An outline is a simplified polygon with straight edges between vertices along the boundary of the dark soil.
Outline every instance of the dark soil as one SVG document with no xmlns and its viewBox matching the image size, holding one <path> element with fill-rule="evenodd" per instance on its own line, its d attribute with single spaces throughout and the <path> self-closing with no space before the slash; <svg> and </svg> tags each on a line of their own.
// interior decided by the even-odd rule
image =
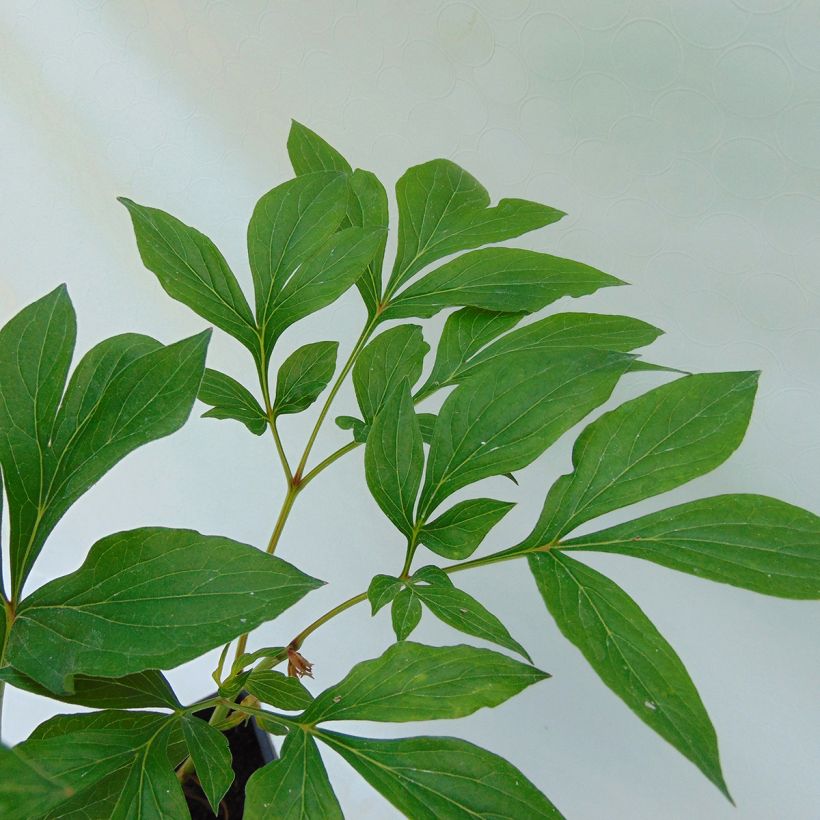
<svg viewBox="0 0 820 820">
<path fill-rule="evenodd" d="M 241 724 L 225 732 L 232 755 L 235 778 L 233 783 L 220 804 L 218 816 L 214 814 L 195 776 L 189 777 L 182 785 L 193 820 L 240 820 L 244 815 L 245 785 L 254 772 L 276 757 L 275 751 L 268 735 L 259 728 L 252 718 L 248 723 Z M 211 715 L 211 708 L 195 713 L 206 721 Z"/>
</svg>

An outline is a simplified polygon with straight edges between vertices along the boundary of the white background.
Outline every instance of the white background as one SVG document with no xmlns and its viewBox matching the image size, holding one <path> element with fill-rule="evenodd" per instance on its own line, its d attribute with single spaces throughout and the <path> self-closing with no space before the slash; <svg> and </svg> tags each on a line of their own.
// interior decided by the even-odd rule
<svg viewBox="0 0 820 820">
<path fill-rule="evenodd" d="M 126 213 L 114 200 L 120 193 L 169 211 L 213 237 L 247 287 L 244 228 L 256 198 L 291 174 L 284 147 L 291 116 L 321 132 L 357 165 L 376 171 L 389 187 L 407 166 L 440 155 L 459 161 L 487 185 L 494 196 L 525 196 L 563 208 L 570 216 L 526 241 L 528 246 L 582 259 L 633 283 L 572 304 L 572 308 L 636 315 L 668 331 L 648 353 L 653 360 L 694 370 L 763 369 L 760 395 L 747 439 L 734 458 L 716 472 L 628 514 L 727 489 L 767 493 L 816 510 L 820 507 L 820 319 L 820 5 L 814 0 L 579 0 L 207 2 L 4 1 L 0 9 L 0 163 L 2 187 L 0 310 L 2 320 L 65 280 L 79 315 L 78 353 L 110 334 L 138 330 L 168 341 L 199 331 L 204 322 L 166 296 L 139 262 Z M 571 819 L 814 818 L 820 816 L 817 605 L 759 597 L 625 558 L 588 556 L 636 598 L 686 662 L 714 721 L 736 810 L 685 760 L 634 717 L 558 634 L 522 564 L 462 574 L 458 581 L 501 617 L 553 677 L 503 706 L 451 724 L 342 727 L 379 735 L 442 731 L 478 742 L 514 761 Z M 52 535 L 29 587 L 78 567 L 92 542 L 111 531 L 149 524 L 189 526 L 264 546 L 283 492 L 271 444 L 231 422 L 198 419 L 198 412 L 182 432 L 133 454 L 74 506 Z M 367 495 L 358 450 L 305 491 L 287 527 L 279 554 L 330 583 L 254 636 L 251 645 L 281 644 L 326 608 L 363 589 L 374 572 L 398 570 L 403 545 Z M 355 661 L 380 653 L 391 640 L 387 612 L 374 619 L 360 606 L 315 634 L 304 651 L 316 665 L 315 691 L 341 677 Z M 499 478 L 485 483 L 481 492 L 519 502 L 485 546 L 506 547 L 528 532 L 550 483 L 567 468 L 573 432 L 520 476 L 520 489 Z M 333 337 L 348 349 L 364 318 L 355 290 L 333 307 L 289 331 L 275 360 L 304 341 Z M 345 810 L 353 818 L 392 818 L 394 810 L 330 753 L 327 764 Z M 45 717 L 67 707 L 12 691 L 7 698 L 4 741 L 17 742 Z M 184 699 L 207 694 L 214 654 L 170 674 Z M 217 333 L 209 362 L 250 382 L 251 368 L 236 343 Z M 309 413 L 281 424 L 289 451 L 295 457 L 313 420 Z M 415 637 L 444 644 L 460 638 L 427 616 Z M 615 397 L 622 400 L 662 381 L 646 374 L 626 379 Z M 318 443 L 321 455 L 346 439 L 331 424 Z M 352 393 L 345 391 L 335 410 L 353 412 Z M 432 322 L 426 336 L 433 343 L 441 323 Z"/>
</svg>

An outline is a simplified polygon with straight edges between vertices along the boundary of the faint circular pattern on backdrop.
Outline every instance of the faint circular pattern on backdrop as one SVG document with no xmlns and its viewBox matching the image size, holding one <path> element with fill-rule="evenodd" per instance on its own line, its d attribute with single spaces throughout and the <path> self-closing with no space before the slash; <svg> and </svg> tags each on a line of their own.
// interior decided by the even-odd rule
<svg viewBox="0 0 820 820">
<path fill-rule="evenodd" d="M 752 117 L 770 116 L 785 107 L 789 100 L 793 84 L 793 77 L 783 57 L 770 48 L 757 45 L 740 45 L 727 51 L 722 55 L 715 68 L 714 89 L 718 101 L 731 113 Z"/>
</svg>

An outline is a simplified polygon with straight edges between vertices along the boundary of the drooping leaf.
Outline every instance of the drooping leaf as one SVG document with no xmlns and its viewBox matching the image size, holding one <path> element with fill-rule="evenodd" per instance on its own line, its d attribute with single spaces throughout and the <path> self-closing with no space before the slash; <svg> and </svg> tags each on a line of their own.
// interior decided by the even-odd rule
<svg viewBox="0 0 820 820">
<path fill-rule="evenodd" d="M 210 330 L 168 346 L 161 346 L 133 359 L 134 347 L 130 338 L 121 336 L 97 346 L 84 357 L 66 391 L 64 415 L 61 409 L 54 424 L 54 434 L 49 453 L 44 455 L 44 461 L 52 466 L 47 468 L 48 483 L 40 505 L 39 523 L 25 547 L 13 556 L 14 589 L 19 592 L 48 534 L 70 506 L 123 457 L 141 445 L 173 433 L 187 420 L 202 379 Z M 111 355 L 100 355 L 101 347 L 109 354 L 119 349 L 123 354 L 124 367 L 111 371 Z M 99 379 L 85 367 L 86 359 L 99 366 L 101 375 Z"/>
<path fill-rule="evenodd" d="M 419 737 L 388 740 L 359 738 L 323 730 L 317 733 L 318 738 L 340 754 L 355 770 L 400 811 L 414 820 L 474 820 L 479 817 L 497 820 L 535 820 L 539 818 L 559 820 L 562 816 L 549 800 L 518 770 L 504 759 L 463 740 L 446 737 Z"/>
<path fill-rule="evenodd" d="M 44 585 L 20 604 L 9 641 L 7 660 L 11 665 L 56 693 L 70 691 L 72 675 L 116 676 L 152 669 L 169 669 L 229 641 L 274 618 L 321 583 L 282 560 L 226 538 L 202 535 L 190 530 L 144 528 L 111 535 L 95 543 L 80 570 Z"/>
<path fill-rule="evenodd" d="M 546 605 L 564 636 L 579 648 L 598 675 L 641 719 L 689 759 L 729 798 L 728 791 L 722 775 L 715 732 L 701 699 L 680 658 L 638 606 L 622 589 L 605 576 L 557 551 L 550 551 L 529 556 L 530 567 Z"/>
<path fill-rule="evenodd" d="M 92 677 L 77 675 L 74 679 L 74 692 L 70 694 L 61 693 L 55 694 L 32 679 L 9 666 L 0 668 L 0 679 L 19 689 L 65 702 L 100 709 L 134 709 L 156 707 L 177 709 L 180 705 L 166 678 L 157 670 L 148 670 L 120 677 Z"/>
<path fill-rule="evenodd" d="M 431 372 L 425 383 L 417 392 L 414 398 L 418 401 L 455 380 L 466 363 L 488 343 L 517 324 L 524 317 L 524 313 L 504 313 L 467 307 L 451 314 L 447 319 L 437 348 L 435 361 Z"/>
<path fill-rule="evenodd" d="M 405 379 L 389 394 L 374 420 L 367 441 L 365 452 L 365 476 L 371 493 L 384 513 L 405 536 L 410 537 L 414 526 L 414 509 L 424 467 L 424 457 L 421 433 L 415 414 L 408 381 Z"/>
<path fill-rule="evenodd" d="M 423 339 L 421 327 L 416 325 L 401 325 L 379 334 L 362 350 L 353 368 L 353 383 L 356 395 L 365 423 L 370 424 L 391 392 L 406 378 L 411 388 L 418 381 L 429 346 Z"/>
<path fill-rule="evenodd" d="M 244 816 L 246 820 L 269 820 L 274 817 L 283 820 L 343 820 L 343 815 L 331 785 L 314 739 L 306 731 L 294 730 L 289 732 L 283 744 L 281 758 L 270 763 L 253 773 L 247 784 Z"/>
<path fill-rule="evenodd" d="M 420 602 L 412 590 L 405 588 L 398 593 L 393 600 L 391 608 L 391 616 L 392 624 L 397 641 L 404 641 L 417 626 L 421 618 L 422 610 Z"/>
<path fill-rule="evenodd" d="M 382 232 L 382 239 L 373 257 L 356 283 L 371 318 L 375 316 L 381 301 L 382 287 L 382 271 L 387 235 L 387 228 L 389 219 L 387 195 L 383 185 L 375 175 L 367 171 L 356 169 L 350 177 L 350 195 L 348 205 L 348 220 L 352 225 L 367 228 L 379 228 Z"/>
<path fill-rule="evenodd" d="M 344 415 L 336 417 L 335 422 L 340 429 L 347 430 L 351 430 L 354 440 L 358 443 L 365 443 L 370 430 L 370 426 L 360 419 L 352 416 Z"/>
<path fill-rule="evenodd" d="M 462 632 L 491 642 L 517 652 L 530 662 L 531 658 L 524 648 L 512 637 L 501 621 L 472 596 L 449 583 L 432 583 L 428 585 L 414 584 L 412 591 L 433 614 L 445 623 Z M 417 572 L 414 577 L 419 577 Z"/>
<path fill-rule="evenodd" d="M 338 342 L 332 341 L 322 341 L 304 345 L 292 353 L 281 365 L 278 372 L 273 410 L 275 415 L 281 415 L 301 412 L 311 405 L 326 387 L 335 372 Z"/>
<path fill-rule="evenodd" d="M 295 322 L 328 305 L 337 299 L 360 278 L 379 247 L 384 241 L 385 229 L 350 227 L 335 233 L 305 260 L 269 302 L 264 335 L 266 347 L 270 347 L 284 330 Z"/>
<path fill-rule="evenodd" d="M 447 307 L 466 306 L 488 310 L 532 313 L 565 296 L 577 297 L 592 293 L 601 288 L 624 284 L 620 280 L 582 263 L 529 250 L 502 247 L 480 249 L 459 256 L 416 281 L 392 299 L 383 315 L 385 320 L 412 317 L 429 318 Z"/>
<path fill-rule="evenodd" d="M 44 815 L 51 807 L 60 803 L 70 796 L 72 791 L 67 785 L 38 766 L 37 762 L 22 757 L 14 750 L 0 744 L 0 815 L 6 820 L 30 820 Z"/>
<path fill-rule="evenodd" d="M 265 345 L 265 364 L 270 355 L 271 341 L 275 334 L 268 326 L 274 301 L 294 271 L 325 243 L 335 233 L 346 213 L 348 194 L 347 175 L 336 171 L 320 171 L 299 176 L 273 189 L 261 198 L 255 208 L 248 227 L 248 251 L 255 292 L 256 317 Z"/>
<path fill-rule="evenodd" d="M 312 703 L 313 697 L 298 678 L 287 676 L 280 672 L 269 670 L 253 670 L 244 685 L 248 692 L 256 697 L 262 702 L 283 710 L 299 710 L 307 708 Z"/>
<path fill-rule="evenodd" d="M 451 377 L 451 382 L 460 381 L 482 369 L 495 367 L 501 358 L 512 353 L 530 351 L 551 354 L 589 349 L 618 351 L 626 353 L 649 344 L 662 333 L 659 329 L 642 321 L 626 316 L 579 313 L 563 313 L 552 315 L 512 331 L 486 347 L 466 361 Z M 636 368 L 634 359 L 630 370 Z"/>
<path fill-rule="evenodd" d="M 550 490 L 536 527 L 522 544 L 528 547 L 551 543 L 587 520 L 672 489 L 712 470 L 725 461 L 741 442 L 747 428 L 756 390 L 758 374 L 753 372 L 689 375 L 648 392 L 603 415 L 588 426 L 578 438 L 573 449 L 573 472 L 558 479 Z"/>
<path fill-rule="evenodd" d="M 234 771 L 232 767 L 232 756 L 226 736 L 205 721 L 192 715 L 185 715 L 181 721 L 184 738 L 196 769 L 196 776 L 209 803 L 215 814 L 219 815 L 219 804 L 234 780 Z"/>
<path fill-rule="evenodd" d="M 55 458 L 49 447 L 58 405 L 62 395 L 73 351 L 76 332 L 75 314 L 65 286 L 60 287 L 23 309 L 0 330 L 0 465 L 3 471 L 9 510 L 12 595 L 18 592 L 45 538 L 37 533 L 41 522 L 41 509 L 47 496 L 49 479 L 54 469 Z"/>
<path fill-rule="evenodd" d="M 473 553 L 489 532 L 515 505 L 511 502 L 506 502 L 485 498 L 478 498 L 459 502 L 436 519 L 425 524 L 419 532 L 418 540 L 427 547 L 441 556 L 455 560 L 467 558 Z"/>
<path fill-rule="evenodd" d="M 400 579 L 382 574 L 375 575 L 369 585 L 367 594 L 371 607 L 371 614 L 375 615 L 382 607 L 391 602 L 402 589 L 404 585 Z"/>
<path fill-rule="evenodd" d="M 219 371 L 207 368 L 198 392 L 198 399 L 213 408 L 204 413 L 203 417 L 237 420 L 246 426 L 249 431 L 256 435 L 262 435 L 267 427 L 268 421 L 264 411 L 250 391 L 233 378 Z"/>
<path fill-rule="evenodd" d="M 144 265 L 156 276 L 164 290 L 174 299 L 183 303 L 207 320 L 236 338 L 256 356 L 259 352 L 259 341 L 250 307 L 234 275 L 223 256 L 211 240 L 200 232 L 161 210 L 140 205 L 125 197 L 118 199 L 127 208 L 131 217 L 140 255 Z"/>
<path fill-rule="evenodd" d="M 749 494 L 736 494 L 712 497 L 682 504 L 563 543 L 567 548 L 619 553 L 652 561 L 666 567 L 766 594 L 795 599 L 820 599 L 820 517 L 808 511 L 769 497 Z"/>
<path fill-rule="evenodd" d="M 341 154 L 321 137 L 313 131 L 297 121 L 292 120 L 287 142 L 287 150 L 294 172 L 297 176 L 320 171 L 338 171 L 348 173 L 352 171 L 351 166 Z"/>
<path fill-rule="evenodd" d="M 443 647 L 433 647 L 407 641 L 392 645 L 381 657 L 357 664 L 343 680 L 320 694 L 300 719 L 311 724 L 331 720 L 365 720 L 395 722 L 456 718 L 468 715 L 483 707 L 492 707 L 504 702 L 529 686 L 547 677 L 546 673 L 493 651 L 463 645 Z"/>
<path fill-rule="evenodd" d="M 561 211 L 533 202 L 517 199 L 502 199 L 495 207 L 490 207 L 490 198 L 485 188 L 465 170 L 449 160 L 437 159 L 409 168 L 395 185 L 399 213 L 398 248 L 388 288 L 393 291 L 429 263 L 455 252 L 510 239 L 557 221 L 565 214 Z"/>
<path fill-rule="evenodd" d="M 453 492 L 480 479 L 520 469 L 532 462 L 562 434 L 607 399 L 631 360 L 628 354 L 589 350 L 582 353 L 547 356 L 532 351 L 504 358 L 504 362 L 459 385 L 445 400 L 434 429 L 419 506 L 419 517 L 425 521 L 431 512 Z"/>
</svg>

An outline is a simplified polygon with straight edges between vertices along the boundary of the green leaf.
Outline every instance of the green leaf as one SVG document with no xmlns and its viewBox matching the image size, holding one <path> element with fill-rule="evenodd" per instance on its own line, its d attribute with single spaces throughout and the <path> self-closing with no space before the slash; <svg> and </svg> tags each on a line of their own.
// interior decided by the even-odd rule
<svg viewBox="0 0 820 820">
<path fill-rule="evenodd" d="M 528 351 L 537 351 L 546 354 L 568 353 L 591 348 L 623 352 L 628 352 L 651 343 L 662 333 L 659 329 L 639 320 L 623 316 L 579 313 L 564 313 L 552 315 L 517 329 L 497 340 L 463 363 L 450 378 L 451 382 L 460 381 L 484 369 L 495 367 L 502 358 L 510 354 Z M 634 360 L 630 370 L 635 368 Z"/>
<path fill-rule="evenodd" d="M 167 213 L 141 205 L 121 196 L 118 200 L 127 208 L 131 217 L 140 255 L 144 265 L 155 275 L 168 295 L 186 305 L 208 321 L 230 334 L 244 345 L 257 357 L 259 350 L 259 340 L 250 307 L 233 273 L 221 253 L 209 238 Z"/>
<path fill-rule="evenodd" d="M 80 570 L 44 585 L 20 604 L 9 642 L 7 660 L 11 665 L 56 693 L 71 691 L 71 675 L 120 676 L 148 669 L 169 669 L 225 643 L 274 618 L 321 583 L 282 560 L 226 538 L 202 535 L 190 530 L 146 528 L 114 534 L 95 543 Z"/>
<path fill-rule="evenodd" d="M 370 424 L 391 392 L 406 378 L 412 388 L 420 376 L 424 358 L 430 346 L 424 341 L 421 328 L 417 325 L 402 325 L 386 331 L 377 336 L 362 350 L 353 368 L 353 382 L 356 395 L 366 424 Z"/>
<path fill-rule="evenodd" d="M 390 576 L 379 574 L 374 576 L 370 583 L 367 594 L 371 607 L 371 614 L 374 615 L 384 606 L 392 601 L 403 588 L 403 583 L 400 579 Z"/>
<path fill-rule="evenodd" d="M 44 815 L 51 807 L 60 803 L 70 796 L 71 790 L 67 785 L 38 766 L 37 762 L 22 757 L 14 750 L 0 744 L 0 815 L 6 820 L 30 820 Z"/>
<path fill-rule="evenodd" d="M 548 544 L 590 519 L 672 489 L 712 470 L 725 461 L 742 441 L 749 421 L 757 385 L 758 372 L 737 372 L 687 376 L 648 392 L 603 415 L 588 426 L 578 438 L 573 449 L 573 472 L 559 478 L 549 491 L 543 510 L 534 530 L 521 545 L 529 547 Z"/>
<path fill-rule="evenodd" d="M 521 469 L 533 461 L 560 436 L 607 399 L 632 359 L 628 354 L 589 350 L 580 353 L 549 356 L 535 352 L 520 353 L 509 357 L 460 385 L 447 397 L 439 413 L 428 455 L 427 468 L 419 505 L 419 518 L 425 521 L 434 509 L 456 490 L 484 478 Z"/>
<path fill-rule="evenodd" d="M 323 730 L 316 735 L 338 753 L 366 780 L 401 812 L 415 820 L 474 820 L 479 817 L 497 820 L 516 820 L 542 818 L 559 820 L 562 816 L 547 798 L 518 770 L 502 758 L 463 740 L 446 737 L 422 737 L 387 740 L 359 738 Z"/>
<path fill-rule="evenodd" d="M 554 550 L 529 556 L 530 567 L 546 605 L 564 636 L 578 647 L 601 679 L 647 724 L 689 759 L 730 799 L 721 771 L 715 732 L 698 693 L 680 658 L 634 601 L 616 583 L 590 568 Z"/>
<path fill-rule="evenodd" d="M 217 370 L 206 369 L 197 398 L 201 401 L 213 407 L 202 415 L 209 418 L 237 420 L 246 426 L 249 431 L 256 435 L 262 435 L 267 427 L 268 422 L 264 411 L 250 391 L 233 378 Z"/>
<path fill-rule="evenodd" d="M 365 443 L 370 430 L 370 426 L 360 419 L 352 416 L 344 415 L 336 417 L 335 422 L 340 429 L 352 431 L 354 441 L 361 443 Z"/>
<path fill-rule="evenodd" d="M 712 497 L 682 504 L 588 535 L 563 542 L 562 548 L 618 553 L 649 560 L 669 568 L 765 594 L 797 599 L 820 599 L 820 519 L 817 515 L 779 500 L 760 495 L 738 494 Z"/>
<path fill-rule="evenodd" d="M 197 778 L 208 801 L 215 814 L 219 814 L 219 804 L 234 780 L 234 771 L 232 767 L 232 755 L 226 736 L 205 721 L 192 715 L 186 715 L 182 720 L 182 731 L 191 757 L 195 766 Z"/>
<path fill-rule="evenodd" d="M 18 753 L 34 762 L 51 776 L 62 780 L 75 791 L 74 795 L 51 810 L 45 818 L 91 817 L 175 820 L 189 817 L 182 792 L 173 771 L 171 760 L 175 756 L 169 743 L 178 724 L 177 716 L 135 712 L 105 711 L 78 715 L 58 716 L 37 728 L 30 738 L 17 747 Z"/>
<path fill-rule="evenodd" d="M 268 820 L 275 817 L 284 820 L 343 820 L 342 810 L 334 793 L 314 739 L 305 731 L 293 730 L 286 736 L 282 749 L 281 759 L 273 761 L 254 773 L 249 780 L 246 789 L 245 820 Z"/>
<path fill-rule="evenodd" d="M 373 257 L 356 283 L 365 303 L 370 319 L 375 316 L 381 301 L 382 287 L 382 269 L 387 237 L 387 229 L 389 220 L 387 195 L 383 185 L 373 173 L 358 169 L 350 176 L 350 197 L 348 203 L 348 220 L 352 225 L 367 228 L 379 228 L 382 232 L 382 239 Z"/>
<path fill-rule="evenodd" d="M 405 588 L 398 593 L 393 600 L 391 608 L 391 616 L 392 624 L 397 641 L 404 641 L 417 626 L 421 618 L 422 610 L 420 602 L 411 589 Z"/>
<path fill-rule="evenodd" d="M 450 584 L 431 583 L 431 585 L 413 584 L 413 592 L 433 614 L 445 623 L 462 632 L 499 645 L 517 652 L 529 661 L 531 658 L 524 648 L 512 637 L 502 622 L 472 596 Z"/>
<path fill-rule="evenodd" d="M 268 670 L 254 670 L 245 683 L 246 690 L 263 702 L 280 709 L 287 710 L 301 710 L 307 708 L 314 699 L 298 678 L 289 677 L 279 672 Z"/>
<path fill-rule="evenodd" d="M 437 417 L 435 414 L 429 413 L 418 413 L 416 414 L 423 442 L 427 444 L 431 442 Z"/>
<path fill-rule="evenodd" d="M 381 228 L 366 228 L 350 227 L 335 233 L 309 257 L 304 261 L 270 301 L 265 326 L 265 344 L 270 348 L 284 330 L 297 321 L 327 306 L 337 299 L 360 278 L 379 247 L 384 241 L 385 231 Z"/>
<path fill-rule="evenodd" d="M 437 159 L 409 168 L 396 184 L 396 196 L 399 213 L 398 248 L 388 288 L 393 291 L 429 263 L 455 252 L 510 239 L 557 221 L 565 214 L 561 211 L 536 203 L 518 199 L 502 199 L 495 207 L 490 207 L 490 198 L 485 188 L 465 170 L 449 160 Z"/>
<path fill-rule="evenodd" d="M 137 447 L 175 432 L 187 421 L 202 379 L 210 330 L 168 346 L 159 346 L 140 356 L 131 337 L 116 337 L 93 348 L 80 363 L 68 386 L 63 407 L 57 415 L 50 453 L 43 457 L 54 466 L 47 469 L 48 483 L 40 508 L 39 524 L 27 546 L 13 563 L 15 581 L 14 588 L 19 592 L 47 536 L 69 507 L 121 459 Z M 121 353 L 120 365 L 112 369 L 112 353 Z"/>
<path fill-rule="evenodd" d="M 506 502 L 485 498 L 479 498 L 459 502 L 436 519 L 424 525 L 419 532 L 418 540 L 430 549 L 443 557 L 455 560 L 467 558 L 474 552 L 489 532 L 515 505 L 511 502 Z"/>
<path fill-rule="evenodd" d="M 350 173 L 352 168 L 345 158 L 334 148 L 316 133 L 299 122 L 292 120 L 287 142 L 287 150 L 294 172 L 298 176 L 319 171 L 337 171 Z"/>
<path fill-rule="evenodd" d="M 385 514 L 403 534 L 410 538 L 414 527 L 414 507 L 424 468 L 424 457 L 421 433 L 414 411 L 409 384 L 405 378 L 390 394 L 373 422 L 367 441 L 365 452 L 365 476 L 371 493 Z"/>
<path fill-rule="evenodd" d="M 128 709 L 158 707 L 177 709 L 180 705 L 166 678 L 157 670 L 148 670 L 121 677 L 92 677 L 77 675 L 74 679 L 74 692 L 70 694 L 56 694 L 9 666 L 0 668 L 0 679 L 19 689 L 65 702 L 100 709 Z"/>
<path fill-rule="evenodd" d="M 511 328 L 523 318 L 524 313 L 503 313 L 467 307 L 453 313 L 447 318 L 437 348 L 435 361 L 431 372 L 426 382 L 416 393 L 414 400 L 418 401 L 434 392 L 440 388 L 457 380 L 460 372 L 467 362 L 492 340 Z"/>
<path fill-rule="evenodd" d="M 335 372 L 338 342 L 332 341 L 322 341 L 304 345 L 292 353 L 279 367 L 273 411 L 275 415 L 291 414 L 303 411 L 314 402 L 326 387 Z"/>
<path fill-rule="evenodd" d="M 273 333 L 268 327 L 274 301 L 294 271 L 328 241 L 336 231 L 345 215 L 347 206 L 348 186 L 346 175 L 336 171 L 323 171 L 301 175 L 275 188 L 263 196 L 256 205 L 248 227 L 248 251 L 255 292 L 256 317 L 265 345 L 265 364 L 269 358 Z"/>
<path fill-rule="evenodd" d="M 314 723 L 331 720 L 363 720 L 397 722 L 457 718 L 471 714 L 483 707 L 497 706 L 548 675 L 535 668 L 492 651 L 468 646 L 433 647 L 407 641 L 392 645 L 381 657 L 358 663 L 342 681 L 321 693 L 301 717 L 302 721 Z"/>
<path fill-rule="evenodd" d="M 592 293 L 601 288 L 624 284 L 621 280 L 579 262 L 529 250 L 502 247 L 481 249 L 459 256 L 418 280 L 393 299 L 383 314 L 384 320 L 411 317 L 429 318 L 445 308 L 456 306 L 469 306 L 480 309 L 532 313 L 565 296 L 577 297 Z"/>
<path fill-rule="evenodd" d="M 288 139 L 288 152 L 296 175 L 320 171 L 341 171 L 349 174 L 350 189 L 346 215 L 338 227 L 345 228 L 349 226 L 386 229 L 388 225 L 388 208 L 387 195 L 383 185 L 373 173 L 359 169 L 353 171 L 349 163 L 339 152 L 311 130 L 294 121 Z M 382 284 L 382 269 L 386 240 L 386 232 L 377 251 L 356 283 L 371 318 L 375 316 L 381 300 Z"/>
<path fill-rule="evenodd" d="M 47 496 L 49 479 L 56 460 L 49 447 L 58 405 L 63 392 L 73 351 L 76 332 L 75 314 L 65 286 L 60 287 L 23 309 L 0 330 L 0 445 L 0 458 L 8 499 L 12 593 L 17 594 L 46 537 L 37 533 L 41 523 L 41 510 Z"/>
</svg>

